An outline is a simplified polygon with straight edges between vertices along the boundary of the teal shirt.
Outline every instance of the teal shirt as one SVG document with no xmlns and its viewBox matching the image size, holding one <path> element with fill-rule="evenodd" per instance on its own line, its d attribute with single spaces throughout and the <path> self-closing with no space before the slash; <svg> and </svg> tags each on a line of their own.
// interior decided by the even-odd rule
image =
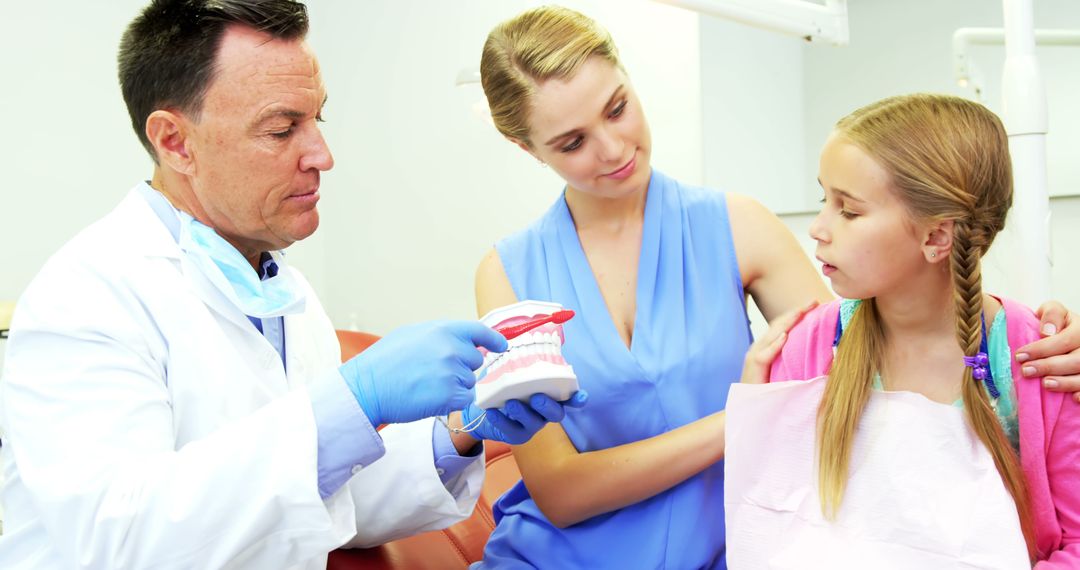
<svg viewBox="0 0 1080 570">
<path fill-rule="evenodd" d="M 1013 381 L 1011 363 L 1011 349 L 1008 343 L 1006 315 L 1004 310 L 999 310 L 988 330 L 987 342 L 991 371 L 1000 396 L 996 401 L 991 397 L 991 401 L 1006 435 L 1015 450 L 1019 451 L 1018 420 L 1015 391 Z M 840 315 L 842 329 L 846 329 L 860 301 L 846 299 L 841 302 Z M 872 385 L 875 390 L 883 390 L 880 374 L 875 374 Z M 958 399 L 952 405 L 962 409 L 963 403 L 962 399 Z"/>
</svg>

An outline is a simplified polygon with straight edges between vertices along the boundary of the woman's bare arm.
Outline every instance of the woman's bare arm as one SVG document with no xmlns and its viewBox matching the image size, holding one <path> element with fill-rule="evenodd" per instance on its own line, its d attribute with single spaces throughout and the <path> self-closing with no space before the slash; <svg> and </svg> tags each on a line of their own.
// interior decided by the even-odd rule
<svg viewBox="0 0 1080 570">
<path fill-rule="evenodd" d="M 766 319 L 770 322 L 779 315 L 799 308 L 814 300 L 824 303 L 834 298 L 792 234 L 779 218 L 754 199 L 741 195 L 728 193 L 727 202 L 735 250 L 745 290 L 750 294 Z"/>
<path fill-rule="evenodd" d="M 595 516 L 634 504 L 667 490 L 698 473 L 722 458 L 724 442 L 724 412 L 719 412 L 658 436 L 611 448 L 583 453 L 578 451 L 560 425 L 550 423 L 525 444 L 514 447 L 513 451 L 526 485 L 541 511 L 555 526 L 566 527 Z M 493 249 L 480 264 L 476 277 L 477 312 L 482 315 L 491 310 L 517 301 L 497 253 Z"/>
</svg>

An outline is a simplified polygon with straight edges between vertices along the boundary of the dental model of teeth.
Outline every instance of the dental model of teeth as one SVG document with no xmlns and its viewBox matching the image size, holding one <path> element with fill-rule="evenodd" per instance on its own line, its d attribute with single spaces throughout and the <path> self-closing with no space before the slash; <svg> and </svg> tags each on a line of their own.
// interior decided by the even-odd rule
<svg viewBox="0 0 1080 570">
<path fill-rule="evenodd" d="M 527 401 L 532 394 L 543 393 L 558 401 L 567 400 L 578 388 L 578 381 L 571 366 L 562 358 L 561 349 L 565 341 L 562 323 L 565 317 L 558 322 L 548 322 L 508 339 L 509 347 L 505 353 L 485 352 L 484 364 L 477 372 L 476 394 L 478 407 L 484 409 L 499 408 L 512 399 Z M 524 301 L 492 310 L 481 319 L 484 324 L 498 330 L 503 330 L 554 315 L 563 309 L 560 304 L 538 301 Z"/>
</svg>

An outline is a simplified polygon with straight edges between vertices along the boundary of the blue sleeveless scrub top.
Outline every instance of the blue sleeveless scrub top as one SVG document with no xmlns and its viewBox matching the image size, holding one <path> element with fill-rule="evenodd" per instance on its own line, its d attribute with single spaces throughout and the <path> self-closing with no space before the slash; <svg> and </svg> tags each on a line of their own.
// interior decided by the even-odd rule
<svg viewBox="0 0 1080 570">
<path fill-rule="evenodd" d="M 681 184 L 654 170 L 647 191 L 636 292 L 636 314 L 630 350 L 622 341 L 609 314 L 580 242 L 563 194 L 543 217 L 526 229 L 497 243 L 496 248 L 517 298 L 557 302 L 577 313 L 564 327 L 566 341 L 562 353 L 591 397 L 581 410 L 569 409 L 562 425 L 575 447 L 583 452 L 609 448 L 656 436 L 723 409 L 730 384 L 739 380 L 745 352 L 751 341 L 743 288 L 734 250 L 724 193 Z M 553 526 L 542 514 L 520 481 L 494 505 L 496 525 L 479 568 L 726 568 L 722 461 L 675 487 L 640 503 L 581 522 L 563 530 Z"/>
</svg>

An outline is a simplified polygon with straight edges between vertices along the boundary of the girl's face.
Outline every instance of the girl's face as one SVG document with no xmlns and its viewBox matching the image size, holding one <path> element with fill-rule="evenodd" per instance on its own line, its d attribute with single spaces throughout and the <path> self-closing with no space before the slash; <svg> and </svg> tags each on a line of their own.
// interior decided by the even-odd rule
<svg viewBox="0 0 1080 570">
<path fill-rule="evenodd" d="M 820 157 L 819 182 L 824 191 L 823 206 L 810 228 L 810 236 L 817 242 L 816 257 L 823 265 L 823 274 L 830 279 L 834 291 L 842 297 L 860 299 L 882 296 L 911 285 L 914 276 L 928 268 L 922 230 L 912 219 L 910 214 L 893 189 L 890 174 L 868 154 L 835 132 L 827 141 Z"/>
<path fill-rule="evenodd" d="M 647 186 L 650 174 L 651 135 L 636 93 L 626 75 L 618 68 L 600 57 L 590 57 L 573 76 L 565 80 L 551 79 L 539 85 L 532 101 L 530 120 L 531 147 L 519 142 L 523 149 L 555 170 L 573 189 L 603 197 L 619 198 Z"/>
</svg>

